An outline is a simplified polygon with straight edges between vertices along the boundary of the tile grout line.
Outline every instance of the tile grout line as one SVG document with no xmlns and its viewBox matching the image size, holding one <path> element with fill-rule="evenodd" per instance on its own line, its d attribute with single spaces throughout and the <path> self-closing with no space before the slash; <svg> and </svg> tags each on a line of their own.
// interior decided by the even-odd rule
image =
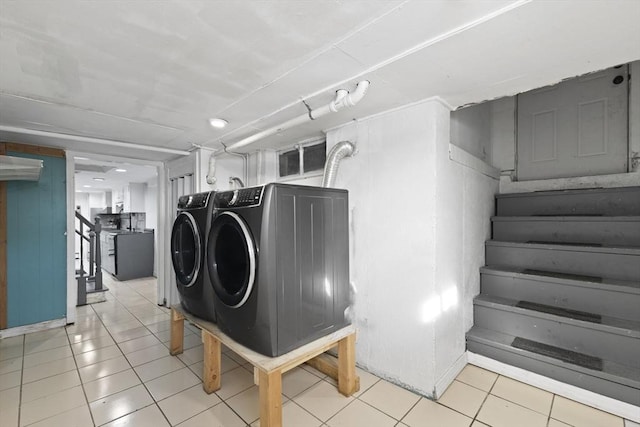
<svg viewBox="0 0 640 427">
<path fill-rule="evenodd" d="M 151 394 L 146 387 L 146 386 L 137 373 L 129 361 L 117 342 L 115 340 L 111 332 L 108 327 L 104 323 L 102 319 L 94 309 L 95 308 L 91 307 L 94 313 L 100 322 L 107 332 L 108 336 L 114 341 L 114 344 L 122 354 L 122 357 L 124 357 L 125 361 L 129 364 L 130 368 L 138 378 L 140 382 L 145 388 L 149 394 L 152 399 L 152 403 L 127 414 L 122 415 L 122 416 L 112 420 L 107 422 L 112 422 L 125 416 L 130 415 L 138 411 L 147 407 L 155 404 L 157 407 L 157 403 Z M 90 404 L 88 404 L 90 412 L 94 425 L 97 424 L 93 418 L 93 414 L 91 410 Z M 125 389 L 118 392 L 119 393 L 125 391 L 129 390 L 139 385 L 137 384 L 133 386 Z M 129 311 L 127 307 L 118 300 L 118 304 L 122 305 L 125 310 Z M 100 380 L 100 379 L 109 377 L 110 375 L 95 379 L 94 381 Z M 85 384 L 81 377 L 81 383 L 84 392 L 84 386 Z M 103 397 L 108 397 L 118 393 L 108 395 Z M 85 397 L 88 403 L 88 399 L 86 396 L 86 391 L 85 393 Z M 100 361 L 95 363 L 101 363 Z M 107 360 L 111 360 L 114 358 L 109 359 Z M 90 364 L 86 366 L 91 366 Z M 159 407 L 160 412 L 162 413 Z M 114 298 L 116 298 L 114 294 Z M 115 373 L 111 375 L 117 374 Z M 74 358 L 75 360 L 75 353 Z M 78 373 L 79 375 L 79 368 Z M 120 371 L 123 372 L 125 371 Z M 163 415 L 164 417 L 164 412 Z"/>
<path fill-rule="evenodd" d="M 545 414 L 536 410 L 523 405 L 519 403 L 513 401 L 508 398 L 496 395 L 494 395 L 490 392 L 488 393 L 499 399 L 503 400 L 519 407 L 519 408 L 523 408 L 533 412 L 541 415 L 545 415 Z M 529 384 L 518 381 L 526 385 L 539 390 L 546 391 L 538 388 Z M 552 394 L 552 403 L 554 400 L 556 395 L 550 392 L 546 392 Z M 501 375 L 497 377 L 503 377 L 507 379 L 512 380 L 511 378 Z M 548 418 L 550 416 L 552 409 L 552 405 L 549 410 Z M 491 389 L 493 391 L 493 385 Z M 496 382 L 497 384 L 497 379 Z M 518 380 L 513 380 L 516 381 Z"/>
<path fill-rule="evenodd" d="M 96 424 L 91 408 L 90 403 L 87 396 L 85 388 L 85 384 L 80 374 L 76 358 L 76 354 L 73 351 L 73 347 L 72 347 L 70 338 L 67 332 L 67 337 L 74 361 L 74 363 L 76 366 L 76 370 L 83 392 L 88 411 L 89 411 L 90 417 L 94 427 Z M 100 320 L 92 306 L 91 309 L 102 324 L 101 318 Z M 66 333 L 66 326 L 65 331 Z"/>
<path fill-rule="evenodd" d="M 119 350 L 122 352 L 123 356 L 129 365 L 131 369 L 136 376 L 151 398 L 152 404 L 146 406 L 129 413 L 108 422 L 111 422 L 129 415 L 133 414 L 138 411 L 154 404 L 171 427 L 171 423 L 158 404 L 158 402 L 150 391 L 145 383 L 134 368 L 129 360 L 120 346 L 121 343 L 117 343 L 109 330 L 100 317 L 101 322 L 106 329 L 109 335 L 114 341 Z M 123 306 L 125 310 L 135 318 L 155 337 L 152 331 L 137 318 L 117 297 L 116 295 L 112 294 L 119 304 Z M 127 286 L 128 288 L 140 295 L 137 291 L 133 290 L 128 284 Z M 126 390 L 134 388 L 132 387 Z"/>
<path fill-rule="evenodd" d="M 24 362 L 26 347 L 26 335 L 27 334 L 23 335 L 21 368 L 19 396 L 18 405 L 18 426 L 21 426 L 22 398 L 23 383 L 24 375 Z"/>
<path fill-rule="evenodd" d="M 472 419 L 472 425 L 474 421 L 482 422 L 476 418 L 478 417 L 478 416 L 491 393 L 494 388 L 500 377 L 500 375 L 498 374 L 492 384 L 488 391 L 485 392 L 487 393 L 485 396 L 482 402 L 475 415 Z"/>
<path fill-rule="evenodd" d="M 547 427 L 549 424 L 551 419 L 551 415 L 553 408 L 553 404 L 555 400 L 556 395 L 554 394 L 552 394 L 552 400 L 547 419 Z"/>
</svg>

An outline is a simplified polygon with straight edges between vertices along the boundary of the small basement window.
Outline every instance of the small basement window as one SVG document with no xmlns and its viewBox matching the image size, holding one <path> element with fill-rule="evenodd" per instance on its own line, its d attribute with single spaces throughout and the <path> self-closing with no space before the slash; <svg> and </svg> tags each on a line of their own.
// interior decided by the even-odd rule
<svg viewBox="0 0 640 427">
<path fill-rule="evenodd" d="M 298 149 L 287 151 L 279 154 L 279 176 L 282 177 L 293 175 L 298 175 L 300 172 L 300 153 Z"/>
<path fill-rule="evenodd" d="M 283 151 L 278 154 L 279 164 L 279 177 L 285 177 L 302 176 L 317 171 L 321 171 L 324 167 L 326 156 L 326 141 L 319 142 L 317 140 L 310 143 L 297 145 L 294 149 L 290 149 Z"/>
</svg>

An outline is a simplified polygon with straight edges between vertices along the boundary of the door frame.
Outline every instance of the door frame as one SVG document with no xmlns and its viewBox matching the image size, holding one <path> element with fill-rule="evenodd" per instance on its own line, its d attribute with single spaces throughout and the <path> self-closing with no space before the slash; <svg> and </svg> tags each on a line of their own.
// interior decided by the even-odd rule
<svg viewBox="0 0 640 427">
<path fill-rule="evenodd" d="M 158 264 L 156 269 L 157 279 L 157 304 L 161 305 L 164 300 L 166 273 L 166 256 L 162 256 L 167 243 L 167 219 L 165 206 L 167 202 L 167 184 L 165 166 L 164 162 L 105 155 L 71 150 L 66 152 L 67 156 L 67 258 L 67 323 L 74 323 L 76 319 L 75 312 L 77 301 L 77 283 L 75 277 L 75 212 L 74 204 L 75 196 L 75 157 L 84 157 L 99 161 L 107 161 L 157 167 L 157 227 L 155 231 L 157 238 L 157 244 L 154 251 L 158 255 L 154 257 Z"/>
</svg>

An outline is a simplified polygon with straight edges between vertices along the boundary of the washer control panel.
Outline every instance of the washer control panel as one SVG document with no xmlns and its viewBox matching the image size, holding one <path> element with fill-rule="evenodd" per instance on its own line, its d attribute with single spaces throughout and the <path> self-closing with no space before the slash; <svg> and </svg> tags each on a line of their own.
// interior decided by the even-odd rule
<svg viewBox="0 0 640 427">
<path fill-rule="evenodd" d="M 244 188 L 239 189 L 215 193 L 215 208 L 226 208 L 247 207 L 258 206 L 261 204 L 264 187 L 264 186 Z"/>
<path fill-rule="evenodd" d="M 178 201 L 178 209 L 194 209 L 203 208 L 207 206 L 211 192 L 206 192 L 189 195 L 185 195 L 180 197 Z"/>
</svg>

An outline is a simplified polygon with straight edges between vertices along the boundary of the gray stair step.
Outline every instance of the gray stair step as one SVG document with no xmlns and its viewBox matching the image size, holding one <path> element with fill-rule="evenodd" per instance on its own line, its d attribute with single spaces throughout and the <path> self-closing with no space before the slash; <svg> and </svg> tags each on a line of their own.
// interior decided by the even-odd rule
<svg viewBox="0 0 640 427">
<path fill-rule="evenodd" d="M 562 273 L 630 281 L 640 281 L 640 248 L 632 248 L 567 244 L 506 242 L 490 240 L 485 243 L 486 256 L 486 264 Z"/>
<path fill-rule="evenodd" d="M 483 295 L 479 295 L 474 301 L 474 325 L 479 327 L 504 333 L 572 351 L 613 361 L 620 364 L 640 369 L 640 322 L 636 322 L 602 315 L 598 322 L 570 318 L 574 314 L 568 312 L 566 316 L 517 306 L 520 301 Z"/>
<path fill-rule="evenodd" d="M 640 216 L 640 187 L 624 187 L 618 188 L 551 191 L 525 193 L 501 194 L 496 196 L 496 215 L 501 216 L 529 216 L 544 215 L 563 216 L 567 215 L 614 216 Z"/>
<path fill-rule="evenodd" d="M 559 273 L 547 272 L 497 266 L 481 267 L 481 291 L 483 295 L 507 298 L 514 300 L 522 300 L 569 309 L 577 310 L 630 320 L 640 321 L 640 282 L 625 281 L 568 275 Z"/>
<path fill-rule="evenodd" d="M 517 242 L 542 241 L 560 243 L 566 242 L 599 244 L 617 246 L 631 246 L 640 247 L 640 216 L 619 216 L 615 217 L 595 216 L 561 216 L 557 217 L 527 216 L 512 216 L 508 217 L 492 217 L 492 235 L 494 240 Z"/>
<path fill-rule="evenodd" d="M 551 378 L 635 405 L 640 405 L 640 369 L 627 366 L 605 359 L 601 360 L 601 370 L 590 369 L 555 357 L 525 350 L 512 345 L 517 336 L 498 332 L 475 326 L 467 333 L 467 350 Z"/>
</svg>

